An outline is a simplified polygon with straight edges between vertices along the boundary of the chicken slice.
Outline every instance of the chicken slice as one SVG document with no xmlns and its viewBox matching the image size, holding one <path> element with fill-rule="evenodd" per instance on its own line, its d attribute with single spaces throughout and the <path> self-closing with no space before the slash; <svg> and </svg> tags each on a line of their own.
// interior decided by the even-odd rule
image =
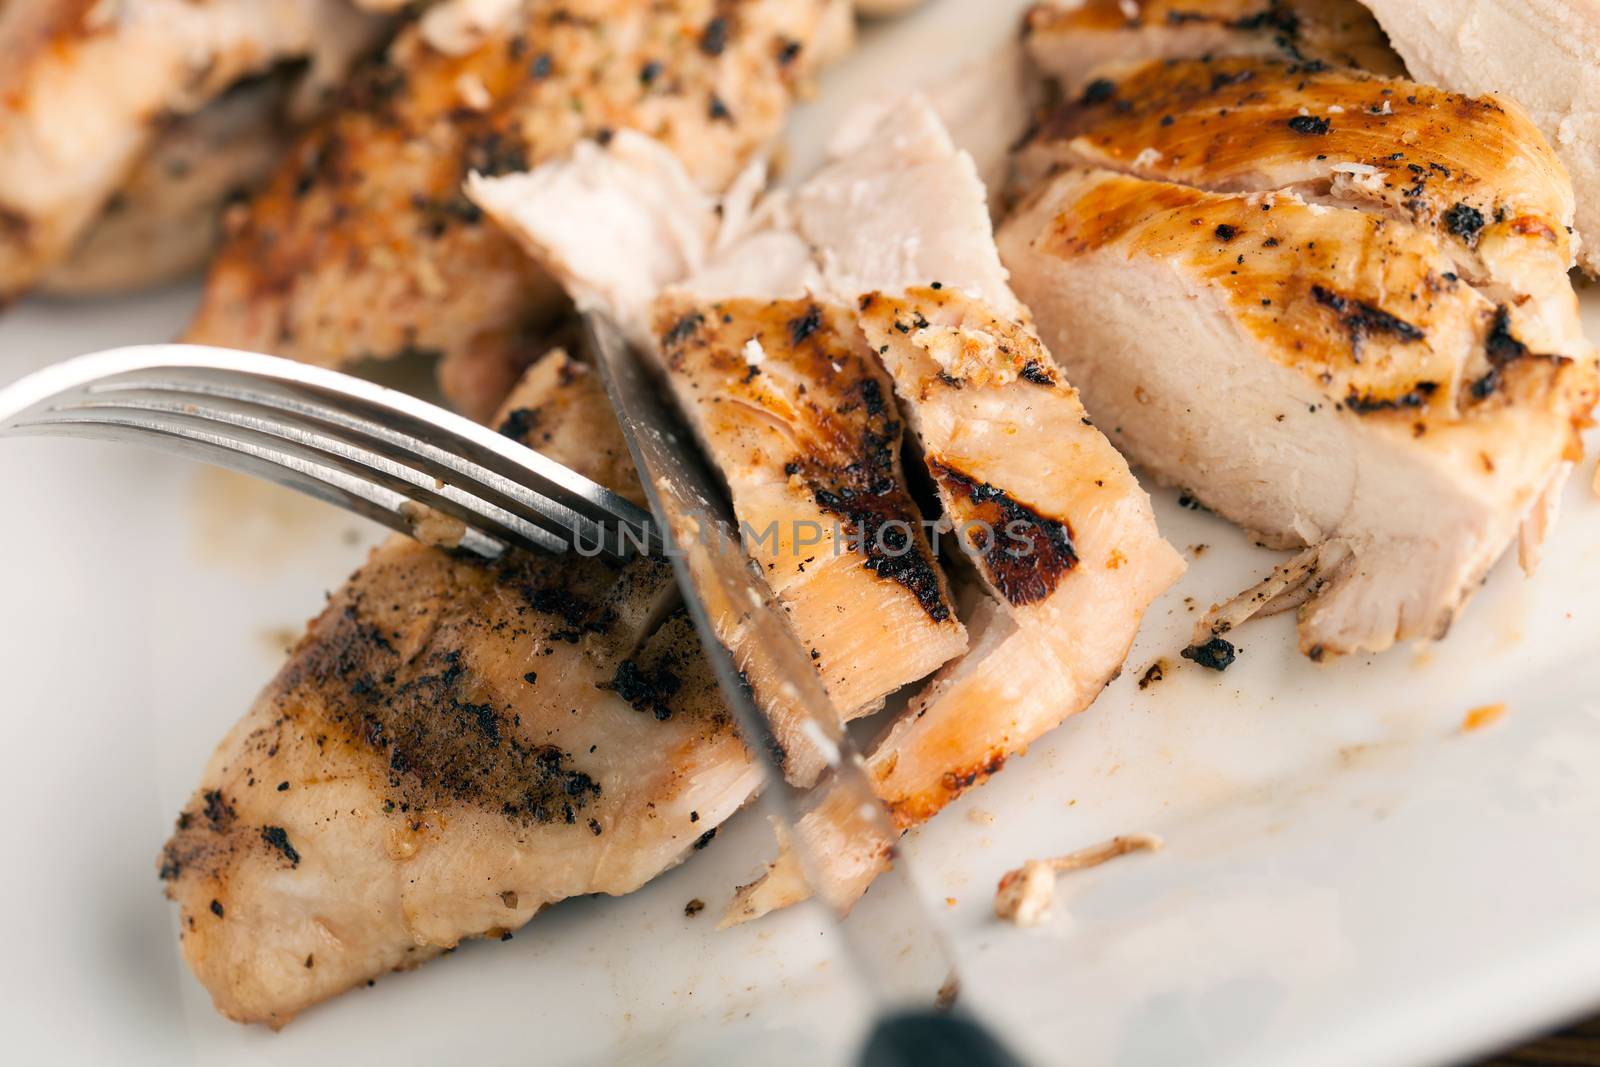
<svg viewBox="0 0 1600 1067">
<path fill-rule="evenodd" d="M 902 424 L 894 407 L 891 382 L 861 342 L 853 313 L 809 300 L 740 299 L 703 303 L 680 291 L 657 303 L 656 333 L 668 384 L 728 486 L 750 552 L 810 654 L 840 714 L 853 718 L 881 709 L 887 695 L 923 678 L 966 649 L 965 635 L 901 471 Z"/>
<path fill-rule="evenodd" d="M 658 139 L 683 161 L 693 186 L 716 193 L 772 142 L 796 93 L 803 90 L 838 28 L 831 0 L 681 0 L 644 4 L 621 0 L 522 1 L 508 4 L 453 3 L 431 9 L 420 23 L 403 30 L 383 61 L 366 71 L 339 112 L 302 141 L 230 234 L 212 270 L 203 304 L 188 340 L 267 351 L 329 366 L 423 350 L 443 356 L 443 384 L 458 406 L 475 414 L 490 410 L 516 375 L 520 338 L 551 313 L 559 295 L 550 281 L 461 191 L 468 174 L 509 174 L 564 156 L 583 140 L 607 140 L 631 128 Z M 476 27 L 465 41 L 455 33 L 466 21 Z M 492 19 L 468 18 L 484 7 Z"/>
<path fill-rule="evenodd" d="M 1044 122 L 1020 154 L 1019 177 L 1025 188 L 1062 164 L 1107 168 L 1144 177 L 1226 192 L 1292 191 L 1317 204 L 1354 207 L 1434 230 L 1453 262 L 1452 270 L 1509 307 L 1520 338 L 1540 350 L 1576 354 L 1585 350 L 1576 297 L 1567 275 L 1573 261 L 1573 192 L 1560 161 L 1523 111 L 1510 101 L 1467 98 L 1431 87 L 1344 70 L 1315 70 L 1271 60 L 1249 59 L 1178 60 L 1101 68 L 1098 93 L 1068 105 Z"/>
<path fill-rule="evenodd" d="M 165 116 L 195 112 L 236 82 L 287 61 L 310 60 L 312 82 L 334 80 L 383 30 L 386 21 L 357 11 L 341 0 L 69 0 L 36 0 L 6 5 L 0 17 L 0 145 L 0 303 L 19 296 L 68 256 L 160 134 Z"/>
<path fill-rule="evenodd" d="M 58 295 L 89 297 L 129 291 L 174 281 L 201 268 L 217 244 L 223 207 L 244 195 L 267 175 L 291 144 L 294 126 L 285 113 L 295 82 L 281 75 L 243 83 L 193 115 L 177 119 L 161 135 L 66 259 L 40 282 L 41 290 Z"/>
<path fill-rule="evenodd" d="M 223 1015 L 280 1026 L 305 1008 L 392 969 L 410 967 L 468 938 L 514 930 L 546 905 L 577 894 L 626 894 L 679 861 L 748 799 L 760 780 L 725 710 L 665 561 L 640 559 L 620 568 L 595 560 L 514 553 L 496 563 L 468 560 L 399 537 L 386 542 L 332 599 L 254 707 L 218 747 L 161 858 L 161 875 L 178 907 L 183 953 Z M 603 393 L 586 368 L 555 354 L 535 366 L 511 403 L 502 429 L 639 502 L 641 493 Z"/>
<path fill-rule="evenodd" d="M 1600 273 L 1600 65 L 1600 6 L 1592 0 L 1442 0 L 1363 0 L 1375 14 L 1414 78 L 1471 95 L 1502 94 L 1521 103 L 1561 155 L 1578 193 L 1577 229 L 1584 242 L 1579 255 L 1590 274 Z"/>
<path fill-rule="evenodd" d="M 861 327 L 890 370 L 955 535 L 1002 614 L 989 618 L 993 651 L 976 650 L 933 681 L 872 754 L 869 767 L 902 826 L 924 821 L 1075 711 L 1083 710 L 1120 671 L 1145 609 L 1184 572 L 1182 560 L 1156 529 L 1150 502 L 1122 457 L 1089 421 L 1074 389 L 1065 384 L 1048 352 L 1026 321 L 997 317 L 988 304 L 949 287 L 916 287 L 899 296 L 866 297 Z"/>
<path fill-rule="evenodd" d="M 1047 182 L 1000 231 L 1002 253 L 1045 336 L 1072 340 L 1059 349 L 1098 423 L 1143 467 L 1278 546 L 1311 545 L 1316 563 L 1301 570 L 1311 593 L 1301 608 L 1301 646 L 1310 656 L 1385 649 L 1398 640 L 1439 637 L 1573 457 L 1595 393 L 1593 355 L 1580 339 L 1566 352 L 1541 351 L 1520 339 L 1507 309 L 1465 283 L 1436 231 L 1397 219 L 1308 203 L 1291 194 L 1222 194 L 1091 169 L 1067 169 Z"/>
<path fill-rule="evenodd" d="M 1379 73 L 1405 73 L 1374 18 L 1356 0 L 1047 0 L 1029 9 L 1022 33 L 1027 50 L 1044 73 L 1059 81 L 1070 96 L 1088 87 L 1097 68 L 1110 61 L 1233 56 L 1272 57 L 1301 63 L 1361 68 Z"/>
</svg>

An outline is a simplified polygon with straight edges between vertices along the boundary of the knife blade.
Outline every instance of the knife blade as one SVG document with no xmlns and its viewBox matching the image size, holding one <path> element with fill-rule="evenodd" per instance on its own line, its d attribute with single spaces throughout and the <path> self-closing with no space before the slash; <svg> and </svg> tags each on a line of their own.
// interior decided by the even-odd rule
<svg viewBox="0 0 1600 1067">
<path fill-rule="evenodd" d="M 757 567 L 747 555 L 720 483 L 707 469 L 690 434 L 662 400 L 658 385 L 617 326 L 603 315 L 591 312 L 584 317 L 588 343 L 640 474 L 689 611 L 747 746 L 765 765 L 766 793 L 812 889 L 842 920 L 852 901 L 833 896 L 827 875 L 829 858 L 802 829 L 805 813 L 824 801 L 851 813 L 851 841 L 892 856 L 900 834 L 872 786 L 864 764 L 820 678 Z M 886 932 L 874 924 L 841 922 L 844 944 L 868 993 L 887 1011 L 932 1003 L 936 990 L 956 973 L 942 936 L 917 893 L 905 860 L 899 857 L 874 883 L 875 904 L 884 896 L 893 896 L 900 931 Z M 778 737 L 797 733 L 815 746 L 825 766 L 824 780 L 808 791 L 785 780 Z M 758 698 L 748 681 L 760 677 L 775 690 Z"/>
</svg>

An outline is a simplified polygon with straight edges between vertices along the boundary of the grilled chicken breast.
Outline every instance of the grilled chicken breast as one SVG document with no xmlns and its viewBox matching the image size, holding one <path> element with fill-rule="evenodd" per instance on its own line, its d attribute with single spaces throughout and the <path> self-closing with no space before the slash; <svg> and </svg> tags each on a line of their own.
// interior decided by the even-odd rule
<svg viewBox="0 0 1600 1067">
<path fill-rule="evenodd" d="M 472 414 L 492 410 L 526 360 L 526 332 L 550 314 L 558 290 L 461 192 L 468 174 L 509 174 L 563 156 L 584 139 L 606 140 L 622 129 L 637 129 L 669 146 L 699 188 L 717 192 L 772 141 L 795 93 L 804 87 L 838 25 L 830 0 L 689 0 L 644 4 L 621 0 L 447 4 L 401 32 L 384 60 L 363 73 L 341 110 L 302 142 L 232 230 L 211 272 L 203 307 L 188 332 L 191 341 L 268 351 L 328 366 L 422 350 L 443 355 L 442 385 L 457 404 Z"/>
<path fill-rule="evenodd" d="M 678 861 L 748 799 L 760 779 L 727 715 L 664 560 L 637 560 L 621 568 L 595 560 L 512 554 L 496 564 L 460 558 L 395 537 L 337 592 L 254 707 L 220 745 L 161 857 L 161 875 L 178 907 L 183 953 L 223 1015 L 279 1027 L 303 1009 L 391 969 L 410 967 L 470 937 L 495 936 L 519 926 L 546 905 L 580 893 L 626 894 Z M 535 366 L 509 406 L 503 430 L 637 501 L 643 498 L 602 391 L 586 369 L 555 354 Z"/>
<path fill-rule="evenodd" d="M 661 354 L 665 376 L 732 491 L 745 523 L 842 520 L 844 529 L 917 525 L 892 455 L 900 430 L 887 405 L 891 389 L 913 432 L 948 519 L 992 600 L 973 614 L 965 656 L 943 583 L 921 538 L 833 557 L 784 544 L 751 546 L 846 712 L 945 663 L 872 751 L 870 769 L 904 827 L 929 817 L 1093 698 L 1119 669 L 1144 610 L 1182 571 L 1182 562 L 1156 531 L 1148 499 L 1063 381 L 1005 280 L 973 161 L 955 148 L 929 103 L 914 97 L 891 110 L 865 141 L 875 148 L 836 162 L 791 194 L 713 206 L 651 192 L 671 185 L 672 161 L 627 142 L 526 175 L 473 184 L 472 194 L 588 305 L 598 305 L 633 327 L 641 344 Z M 830 863 L 831 900 L 850 900 L 865 890 L 888 857 L 861 850 L 847 809 L 824 798 L 801 825 Z M 807 895 L 797 864 L 786 857 L 736 901 L 736 917 L 749 918 Z M 838 638 L 841 629 L 896 640 L 897 657 L 883 657 L 878 643 Z M 640 307 L 654 290 L 653 321 Z M 594 219 L 587 229 L 555 219 Z"/>
<path fill-rule="evenodd" d="M 1024 22 L 1023 37 L 1026 49 L 1044 73 L 1060 82 L 1069 95 L 1077 95 L 1094 77 L 1094 70 L 1107 62 L 1201 57 L 1250 56 L 1364 69 L 1385 74 L 1405 73 L 1378 25 L 1357 0 L 1054 0 L 1047 0 L 1030 9 Z"/>
<path fill-rule="evenodd" d="M 1600 50 L 1600 4 L 1587 0 L 1366 0 L 1414 78 L 1471 95 L 1502 94 L 1522 104 L 1562 157 L 1578 194 L 1577 229 L 1584 242 L 1579 257 L 1590 274 L 1600 274 L 1600 69 L 1595 62 Z"/>
<path fill-rule="evenodd" d="M 66 258 L 159 136 L 166 116 L 194 113 L 234 83 L 288 61 L 310 60 L 314 83 L 334 78 L 383 31 L 384 20 L 353 10 L 345 0 L 76 0 L 34 0 L 7 4 L 0 17 L 0 175 L 0 302 L 17 297 Z"/>
<path fill-rule="evenodd" d="M 45 276 L 39 288 L 63 296 L 99 296 L 170 282 L 200 269 L 215 248 L 224 206 L 240 198 L 266 177 L 292 143 L 294 125 L 287 113 L 296 82 L 282 76 L 254 80 L 237 87 L 193 115 L 176 119 L 158 138 L 65 261 Z"/>
<path fill-rule="evenodd" d="M 1095 419 L 1136 462 L 1276 545 L 1310 549 L 1256 606 L 1301 606 L 1301 645 L 1310 656 L 1385 649 L 1398 640 L 1441 637 L 1488 568 L 1523 529 L 1524 562 L 1530 565 L 1595 398 L 1594 353 L 1582 334 L 1570 282 L 1572 195 L 1559 162 L 1525 116 L 1510 102 L 1464 97 L 1397 80 L 1260 59 L 1154 62 L 1100 71 L 1094 90 L 1044 125 L 1024 154 L 1023 174 L 1048 176 L 1000 232 L 1001 250 L 1046 339 L 1072 340 L 1058 349 Z"/>
</svg>

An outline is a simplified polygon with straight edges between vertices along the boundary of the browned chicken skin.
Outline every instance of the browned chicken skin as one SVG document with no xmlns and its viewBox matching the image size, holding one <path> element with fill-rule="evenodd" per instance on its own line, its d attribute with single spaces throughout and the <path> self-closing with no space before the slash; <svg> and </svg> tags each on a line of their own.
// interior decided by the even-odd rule
<svg viewBox="0 0 1600 1067">
<path fill-rule="evenodd" d="M 747 800 L 760 779 L 728 717 L 664 560 L 638 560 L 620 568 L 595 560 L 514 554 L 497 563 L 467 560 L 397 537 L 381 547 L 333 598 L 252 710 L 221 743 L 161 857 L 161 874 L 178 906 L 183 953 L 223 1015 L 280 1026 L 299 1011 L 391 969 L 410 967 L 469 937 L 494 936 L 522 925 L 544 905 L 584 893 L 629 893 L 681 858 Z M 587 370 L 557 354 L 535 366 L 505 415 L 504 430 L 637 501 L 642 495 L 602 392 Z"/>
<path fill-rule="evenodd" d="M 1434 230 L 1458 274 L 1499 294 L 1531 344 L 1544 349 L 1565 349 L 1582 342 L 1575 296 L 1566 277 L 1575 246 L 1568 227 L 1575 207 L 1572 192 L 1559 159 L 1518 107 L 1489 98 L 1477 99 L 1352 71 L 1311 69 L 1270 59 L 1173 60 L 1100 69 L 1094 92 L 1060 110 L 1043 124 L 1019 155 L 1019 178 L 1025 187 L 1062 164 L 1096 166 L 1190 186 L 1226 192 L 1291 192 L 1321 205 L 1353 207 Z"/>
<path fill-rule="evenodd" d="M 460 407 L 479 416 L 492 409 L 528 358 L 527 331 L 548 315 L 559 296 L 553 284 L 462 193 L 467 175 L 512 173 L 561 156 L 582 139 L 605 140 L 624 127 L 654 136 L 682 159 L 697 184 L 716 192 L 772 141 L 792 99 L 814 69 L 831 8 L 827 0 L 683 0 L 646 4 L 622 0 L 525 1 L 461 55 L 434 47 L 423 24 L 405 28 L 384 59 L 359 75 L 341 111 L 301 143 L 266 190 L 240 216 L 212 270 L 203 307 L 187 335 L 191 341 L 272 352 L 328 366 L 422 350 L 443 356 L 442 385 Z"/>
</svg>

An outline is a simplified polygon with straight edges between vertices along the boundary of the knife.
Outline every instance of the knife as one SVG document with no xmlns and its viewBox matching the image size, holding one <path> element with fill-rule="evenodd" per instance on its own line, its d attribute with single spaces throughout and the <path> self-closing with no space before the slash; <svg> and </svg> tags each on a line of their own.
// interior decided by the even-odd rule
<svg viewBox="0 0 1600 1067">
<path fill-rule="evenodd" d="M 815 895 L 833 909 L 842 941 L 863 990 L 875 1005 L 877 1019 L 859 1062 L 870 1067 L 936 1067 L 945 1063 L 974 1067 L 1020 1067 L 1020 1062 L 975 1020 L 964 1013 L 935 1010 L 935 990 L 959 981 L 941 932 L 924 907 L 904 858 L 899 856 L 872 884 L 876 903 L 889 896 L 898 926 L 845 921 L 850 900 L 832 898 L 827 877 L 828 861 L 801 830 L 803 815 L 824 796 L 855 814 L 854 840 L 893 857 L 899 834 L 815 669 L 756 565 L 745 552 L 722 487 L 705 466 L 693 437 L 662 401 L 659 386 L 616 324 L 593 310 L 584 315 L 586 341 L 631 452 L 692 621 L 747 746 L 765 769 L 764 801 L 772 807 Z M 826 768 L 822 783 L 804 790 L 785 779 L 777 739 L 796 730 L 816 747 Z M 771 679 L 772 693 L 755 694 L 747 678 Z"/>
</svg>

